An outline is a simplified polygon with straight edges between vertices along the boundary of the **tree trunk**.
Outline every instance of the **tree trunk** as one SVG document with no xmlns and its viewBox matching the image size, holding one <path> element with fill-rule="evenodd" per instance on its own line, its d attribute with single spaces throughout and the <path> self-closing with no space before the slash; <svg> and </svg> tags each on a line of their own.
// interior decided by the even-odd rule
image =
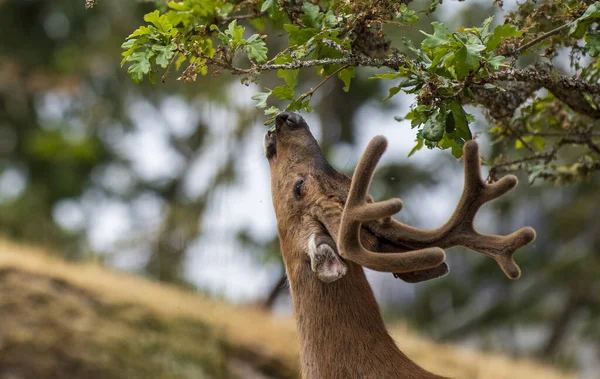
<svg viewBox="0 0 600 379">
<path fill-rule="evenodd" d="M 288 286 L 286 285 L 287 281 L 287 276 L 284 269 L 275 285 L 272 288 L 263 304 L 263 308 L 270 310 L 273 306 L 275 301 L 283 291 L 288 291 Z"/>
</svg>

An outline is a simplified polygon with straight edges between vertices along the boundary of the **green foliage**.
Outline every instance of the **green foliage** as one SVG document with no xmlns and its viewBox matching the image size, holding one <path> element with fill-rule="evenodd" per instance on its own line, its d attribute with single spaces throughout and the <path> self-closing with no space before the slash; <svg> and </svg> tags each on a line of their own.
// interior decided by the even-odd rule
<svg viewBox="0 0 600 379">
<path fill-rule="evenodd" d="M 222 0 L 188 0 L 181 2 L 168 2 L 166 12 L 153 11 L 143 18 L 148 23 L 132 33 L 123 45 L 123 63 L 130 63 L 128 70 L 135 82 L 140 82 L 147 75 L 152 81 L 152 75 L 159 68 L 167 69 L 174 60 L 177 68 L 187 60 L 188 65 L 179 79 L 194 81 L 197 74 L 207 75 L 209 66 L 239 74 L 244 84 L 257 83 L 263 71 L 276 70 L 281 83 L 252 97 L 267 116 L 266 125 L 272 124 L 279 110 L 311 112 L 311 97 L 323 83 L 335 76 L 342 82 L 344 91 L 349 91 L 357 70 L 359 59 L 372 54 L 359 46 L 364 42 L 360 38 L 373 39 L 384 38 L 384 24 L 405 27 L 419 23 L 418 11 L 401 2 L 352 2 L 324 1 L 319 3 L 305 2 L 292 6 L 279 0 L 265 0 L 254 5 L 234 5 Z M 575 2 L 571 0 L 561 0 L 558 8 L 536 8 L 534 2 L 526 2 L 520 7 L 521 13 L 509 13 L 502 25 L 493 26 L 494 17 L 487 17 L 480 26 L 461 26 L 452 32 L 443 22 L 431 21 L 431 31 L 420 31 L 423 37 L 419 47 L 415 47 L 409 39 L 404 41 L 410 55 L 395 64 L 372 64 L 377 67 L 385 66 L 397 68 L 395 72 L 374 74 L 371 79 L 393 81 L 383 103 L 401 92 L 415 96 L 416 100 L 405 117 L 416 131 L 416 145 L 410 156 L 423 147 L 447 149 L 456 157 L 461 157 L 463 144 L 472 137 L 471 124 L 475 119 L 463 107 L 467 103 L 478 104 L 474 89 L 480 98 L 506 92 L 505 88 L 492 80 L 494 75 L 508 68 L 516 68 L 514 57 L 527 51 L 534 45 L 554 41 L 545 39 L 557 33 L 553 32 L 545 36 L 548 21 L 565 23 L 563 29 L 571 38 L 584 39 L 589 57 L 600 57 L 600 34 L 592 28 L 600 18 L 600 2 Z M 254 18 L 250 25 L 264 27 L 271 21 L 270 27 L 287 35 L 287 46 L 268 55 L 267 36 L 256 33 L 244 38 L 248 31 L 241 21 Z M 299 71 L 313 66 L 323 81 L 303 93 L 297 89 Z M 521 137 L 511 135 L 515 148 L 544 152 L 547 144 L 541 136 Z M 591 80 L 600 78 L 600 63 L 596 61 L 583 68 L 582 74 Z M 594 97 L 584 92 L 585 99 L 591 109 L 598 110 Z M 242 66 L 234 65 L 235 54 L 247 57 Z M 433 1 L 425 13 L 433 13 L 442 1 Z M 555 37 L 559 44 L 569 41 L 563 37 Z M 536 20 L 522 16 L 531 13 Z M 388 57 L 401 57 L 388 52 Z M 481 88 L 489 94 L 481 95 Z"/>
<path fill-rule="evenodd" d="M 153 81 L 152 73 L 158 71 L 157 66 L 166 70 L 176 57 L 177 70 L 187 60 L 188 66 L 181 78 L 187 81 L 195 81 L 196 74 L 207 75 L 207 64 L 215 55 L 216 51 L 213 47 L 212 36 L 216 37 L 221 43 L 220 47 L 226 56 L 226 60 L 230 63 L 236 53 L 241 50 L 251 62 L 264 63 L 267 59 L 267 47 L 260 34 L 253 34 L 245 40 L 244 35 L 246 27 L 237 24 L 234 18 L 223 32 L 213 21 L 218 17 L 225 17 L 233 11 L 233 5 L 223 1 L 197 0 L 188 0 L 181 2 L 170 1 L 167 5 L 170 10 L 163 14 L 157 10 L 145 15 L 144 19 L 149 25 L 140 27 L 127 37 L 122 46 L 123 52 L 122 64 L 130 63 L 128 70 L 134 82 L 140 83 L 146 75 Z M 268 13 L 278 18 L 278 1 L 273 0 L 266 5 Z"/>
<path fill-rule="evenodd" d="M 523 32 L 510 25 L 502 25 L 490 30 L 493 18 L 489 17 L 480 28 L 461 28 L 451 33 L 446 26 L 438 22 L 432 22 L 433 34 L 421 32 L 425 37 L 421 44 L 421 49 L 417 49 L 410 42 L 406 41 L 407 46 L 417 57 L 416 62 L 401 68 L 396 72 L 374 75 L 373 79 L 395 80 L 400 79 L 399 84 L 390 88 L 389 95 L 382 101 L 386 101 L 401 91 L 411 94 L 417 94 L 417 101 L 405 119 L 411 120 L 412 127 L 418 129 L 417 144 L 410 154 L 411 156 L 422 147 L 449 149 L 455 157 L 461 157 L 463 144 L 473 136 L 468 124 L 474 120 L 473 116 L 465 112 L 460 99 L 465 96 L 470 96 L 465 84 L 472 81 L 483 79 L 504 66 L 505 57 L 497 54 L 496 50 L 502 41 L 508 38 L 521 36 Z M 486 88 L 494 91 L 497 87 L 491 86 Z"/>
<path fill-rule="evenodd" d="M 570 35 L 576 38 L 584 38 L 586 42 L 586 46 L 589 50 L 590 55 L 597 58 L 600 54 L 600 36 L 596 30 L 592 30 L 588 31 L 590 25 L 596 22 L 600 19 L 600 2 L 596 2 L 589 6 L 583 15 L 571 23 L 570 31 Z"/>
<path fill-rule="evenodd" d="M 129 35 L 123 44 L 121 49 L 125 50 L 122 54 L 123 58 L 122 65 L 127 62 L 131 63 L 128 70 L 134 82 L 140 83 L 146 75 L 150 74 L 152 65 L 155 64 L 163 68 L 167 67 L 177 48 L 175 41 L 175 37 L 179 34 L 179 29 L 174 28 L 179 19 L 176 14 L 172 12 L 161 15 L 157 9 L 156 11 L 144 15 L 144 20 L 151 25 L 146 26 L 142 26 Z"/>
<path fill-rule="evenodd" d="M 280 5 L 280 0 L 265 0 L 262 5 L 261 8 L 261 12 L 267 12 L 271 19 L 276 20 L 277 20 L 281 17 L 281 13 L 279 9 Z"/>
<path fill-rule="evenodd" d="M 409 25 L 414 24 L 416 24 L 419 20 L 419 18 L 416 11 L 410 9 L 409 10 L 407 5 L 406 4 L 402 4 L 400 8 L 400 11 L 396 18 L 397 21 L 401 23 Z"/>
<path fill-rule="evenodd" d="M 574 37 L 579 38 L 583 38 L 586 33 L 588 26 L 600 18 L 600 3 L 596 2 L 589 6 L 583 15 L 574 21 L 571 26 L 570 30 L 570 34 Z"/>
<path fill-rule="evenodd" d="M 233 19 L 223 31 L 216 22 L 217 18 L 232 15 L 224 2 L 188 0 L 182 3 L 168 2 L 169 10 L 164 14 L 154 11 L 143 18 L 150 24 L 134 31 L 123 45 L 123 63 L 130 62 L 129 71 L 134 81 L 138 82 L 155 70 L 155 66 L 166 68 L 175 55 L 181 54 L 176 66 L 188 59 L 190 64 L 182 77 L 189 81 L 195 80 L 195 73 L 207 74 L 207 65 L 214 63 L 224 68 L 233 68 L 232 60 L 236 52 L 243 51 L 251 63 L 243 82 L 255 81 L 262 64 L 288 65 L 292 68 L 279 68 L 276 75 L 286 83 L 254 96 L 257 108 L 265 110 L 269 117 L 266 124 L 272 123 L 279 107 L 267 105 L 271 97 L 288 103 L 283 109 L 290 111 L 311 111 L 310 102 L 314 90 L 298 95 L 295 91 L 298 81 L 299 69 L 291 65 L 298 60 L 322 60 L 343 58 L 352 49 L 352 24 L 357 21 L 356 9 L 349 5 L 336 5 L 324 11 L 317 5 L 307 2 L 302 5 L 299 21 L 291 20 L 280 10 L 281 4 L 279 0 L 265 0 L 259 9 L 273 20 L 284 20 L 282 26 L 288 36 L 288 47 L 268 61 L 266 42 L 256 33 L 244 39 L 246 28 Z M 501 25 L 491 30 L 492 18 L 488 18 L 481 27 L 461 28 L 453 32 L 439 22 L 432 22 L 433 34 L 426 33 L 420 49 L 408 45 L 417 58 L 394 73 L 374 75 L 374 79 L 399 80 L 389 91 L 386 101 L 401 91 L 417 95 L 417 101 L 407 117 L 418 130 L 417 137 L 418 146 L 437 147 L 451 150 L 455 156 L 461 156 L 463 143 L 472 137 L 468 124 L 473 118 L 463 110 L 459 97 L 470 94 L 465 83 L 484 78 L 504 67 L 505 58 L 495 52 L 505 39 L 521 37 L 523 32 L 511 25 Z M 315 64 L 318 74 L 326 80 L 335 74 L 344 84 L 344 90 L 349 91 L 356 67 L 337 64 Z M 417 12 L 408 8 L 406 4 L 397 4 L 393 21 L 409 25 L 418 22 Z M 214 35 L 221 44 L 213 49 L 211 40 Z"/>
</svg>

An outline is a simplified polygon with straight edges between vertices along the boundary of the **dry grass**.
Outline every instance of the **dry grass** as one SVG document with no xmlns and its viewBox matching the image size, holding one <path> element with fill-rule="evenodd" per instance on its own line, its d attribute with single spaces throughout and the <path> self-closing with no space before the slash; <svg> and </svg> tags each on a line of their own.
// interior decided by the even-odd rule
<svg viewBox="0 0 600 379">
<path fill-rule="evenodd" d="M 255 366 L 282 377 L 292 377 L 296 375 L 298 356 L 295 327 L 292 319 L 277 317 L 257 309 L 234 306 L 207 298 L 194 293 L 140 278 L 111 271 L 93 264 L 69 264 L 49 255 L 43 250 L 0 240 L 0 268 L 14 268 L 20 271 L 58 279 L 95 296 L 107 305 L 136 304 L 166 319 L 190 319 L 206 325 L 217 334 L 223 336 L 229 349 L 237 356 L 252 361 Z M 479 353 L 454 346 L 436 344 L 419 337 L 402 326 L 392 326 L 391 331 L 403 351 L 418 363 L 431 371 L 463 379 L 477 378 L 494 379 L 543 378 L 548 379 L 574 377 L 526 360 L 515 360 L 500 356 Z"/>
</svg>

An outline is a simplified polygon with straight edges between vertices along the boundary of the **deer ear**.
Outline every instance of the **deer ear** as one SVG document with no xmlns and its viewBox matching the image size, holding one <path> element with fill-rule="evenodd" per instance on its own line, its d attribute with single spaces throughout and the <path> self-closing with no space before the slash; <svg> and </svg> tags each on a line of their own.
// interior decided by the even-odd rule
<svg viewBox="0 0 600 379">
<path fill-rule="evenodd" d="M 337 254 L 334 242 L 330 236 L 320 234 L 316 236 L 312 235 L 310 238 L 308 244 L 308 253 L 311 263 L 311 270 L 316 273 L 318 278 L 322 281 L 328 283 L 335 281 L 343 277 L 347 272 L 347 267 L 338 254 Z"/>
</svg>

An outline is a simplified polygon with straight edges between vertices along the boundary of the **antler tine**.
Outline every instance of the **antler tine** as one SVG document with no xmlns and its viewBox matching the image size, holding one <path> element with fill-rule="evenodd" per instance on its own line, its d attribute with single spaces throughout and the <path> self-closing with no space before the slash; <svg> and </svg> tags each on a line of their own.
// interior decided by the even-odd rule
<svg viewBox="0 0 600 379">
<path fill-rule="evenodd" d="M 506 275 L 513 280 L 520 277 L 520 270 L 512 257 L 516 250 L 532 242 L 535 238 L 535 231 L 529 227 L 525 227 L 507 236 L 480 234 L 474 230 L 473 223 L 477 212 L 483 204 L 501 196 L 516 186 L 518 182 L 515 176 L 509 175 L 492 184 L 487 184 L 481 179 L 478 146 L 476 142 L 470 141 L 465 144 L 464 149 L 465 180 L 463 193 L 451 218 L 439 229 L 429 231 L 417 229 L 388 218 L 382 222 L 376 223 L 369 223 L 368 227 L 378 234 L 383 236 L 396 244 L 413 248 L 420 248 L 430 246 L 437 246 L 444 248 L 461 245 L 489 256 L 496 260 Z"/>
<path fill-rule="evenodd" d="M 521 272 L 513 257 L 516 250 L 532 242 L 535 238 L 535 230 L 530 227 L 524 227 L 507 236 L 481 234 L 475 231 L 473 225 L 474 217 L 481 206 L 485 203 L 501 196 L 519 184 L 517 178 L 512 175 L 507 175 L 495 183 L 487 184 L 481 179 L 479 151 L 477 143 L 469 140 L 464 146 L 465 186 L 460 200 L 454 215 L 444 227 L 445 231 L 441 244 L 445 246 L 462 245 L 489 256 L 496 260 L 506 275 L 513 280 L 520 277 Z"/>
<path fill-rule="evenodd" d="M 343 211 L 339 230 L 338 247 L 340 254 L 345 258 L 363 266 L 378 271 L 400 273 L 422 270 L 438 266 L 444 262 L 445 254 L 441 248 L 435 247 L 400 253 L 376 253 L 368 250 L 363 247 L 360 240 L 360 233 L 362 222 L 370 220 L 385 218 L 397 213 L 402 207 L 401 199 L 391 199 L 376 203 L 367 203 L 365 200 L 375 167 L 387 146 L 386 138 L 377 135 L 369 144 L 360 160 L 353 176 L 348 197 Z"/>
</svg>

